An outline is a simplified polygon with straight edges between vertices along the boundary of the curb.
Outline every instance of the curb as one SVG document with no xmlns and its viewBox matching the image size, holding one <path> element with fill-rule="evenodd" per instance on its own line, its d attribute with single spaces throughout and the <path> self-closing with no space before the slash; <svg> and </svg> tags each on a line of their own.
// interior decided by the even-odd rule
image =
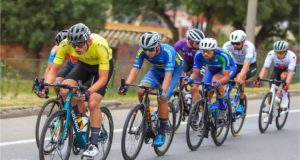
<svg viewBox="0 0 300 160">
<path fill-rule="evenodd" d="M 12 107 L 0 107 L 0 119 L 15 118 L 19 117 L 36 115 L 38 114 L 40 110 L 40 106 L 14 106 Z M 131 108 L 131 107 L 136 104 L 130 103 L 122 103 L 119 101 L 106 101 L 102 102 L 102 105 L 110 109 L 111 110 L 116 110 L 127 109 Z M 265 94 L 264 92 L 263 94 L 251 95 L 247 96 L 248 100 L 259 99 L 261 99 Z M 300 91 L 290 91 L 290 96 L 298 96 L 300 95 Z"/>
</svg>

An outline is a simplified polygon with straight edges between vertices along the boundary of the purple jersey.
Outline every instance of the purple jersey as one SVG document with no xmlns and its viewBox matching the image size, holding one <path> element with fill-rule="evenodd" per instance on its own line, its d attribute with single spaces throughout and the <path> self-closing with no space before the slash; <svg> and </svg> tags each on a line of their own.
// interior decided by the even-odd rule
<svg viewBox="0 0 300 160">
<path fill-rule="evenodd" d="M 188 40 L 186 38 L 182 38 L 184 39 L 181 39 L 174 44 L 174 46 L 175 50 L 183 55 L 183 58 L 186 63 L 186 64 L 190 64 L 193 65 L 194 63 L 194 57 L 196 53 L 199 49 L 195 49 L 189 48 L 186 41 Z"/>
</svg>

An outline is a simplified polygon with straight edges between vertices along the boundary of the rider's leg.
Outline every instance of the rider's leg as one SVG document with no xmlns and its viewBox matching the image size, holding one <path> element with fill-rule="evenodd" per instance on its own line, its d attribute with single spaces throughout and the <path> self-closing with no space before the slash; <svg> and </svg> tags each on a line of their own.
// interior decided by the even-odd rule
<svg viewBox="0 0 300 160">
<path fill-rule="evenodd" d="M 200 100 L 199 85 L 193 85 L 191 89 L 192 93 L 192 103 L 194 104 L 198 101 Z"/>
<path fill-rule="evenodd" d="M 92 93 L 90 96 L 88 103 L 88 107 L 90 112 L 90 116 L 91 134 L 91 141 L 90 139 L 91 144 L 93 144 L 97 146 L 99 134 L 101 126 L 102 120 L 102 116 L 100 108 L 101 100 L 104 98 L 98 93 Z"/>
</svg>

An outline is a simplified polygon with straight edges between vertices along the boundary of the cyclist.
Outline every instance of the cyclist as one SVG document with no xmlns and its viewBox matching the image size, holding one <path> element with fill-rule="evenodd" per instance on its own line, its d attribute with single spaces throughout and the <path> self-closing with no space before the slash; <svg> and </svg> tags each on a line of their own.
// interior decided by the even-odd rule
<svg viewBox="0 0 300 160">
<path fill-rule="evenodd" d="M 262 69 L 261 70 L 257 79 L 254 83 L 255 86 L 260 87 L 262 84 L 260 79 L 264 78 L 266 74 L 272 63 L 274 63 L 274 68 L 271 77 L 271 79 L 281 80 L 285 80 L 286 84 L 284 88 L 283 87 L 283 85 L 280 85 L 275 100 L 278 104 L 279 103 L 281 98 L 278 98 L 282 96 L 282 101 L 281 105 L 282 109 L 286 109 L 288 106 L 288 99 L 287 94 L 289 86 L 294 75 L 296 71 L 296 60 L 297 58 L 295 53 L 289 50 L 288 49 L 288 42 L 286 41 L 280 40 L 282 41 L 277 41 L 273 43 L 273 50 L 269 51 L 266 58 Z M 283 91 L 282 93 L 282 87 Z"/>
<path fill-rule="evenodd" d="M 194 58 L 196 53 L 199 49 L 199 44 L 201 40 L 205 38 L 205 36 L 203 32 L 197 29 L 193 28 L 186 31 L 186 37 L 181 39 L 174 44 L 174 47 L 176 51 L 182 55 L 185 62 L 185 65 L 183 71 L 185 73 L 191 74 L 193 66 L 194 62 Z M 193 103 L 197 102 L 200 98 L 199 89 L 199 85 L 193 85 L 192 90 L 192 101 Z M 204 75 L 206 68 L 204 65 L 203 66 L 200 70 L 200 74 L 196 81 L 201 81 Z"/>
<path fill-rule="evenodd" d="M 237 65 L 237 71 L 234 77 L 236 82 L 241 84 L 240 101 L 240 102 L 236 110 L 237 113 L 242 113 L 244 109 L 244 93 L 245 83 L 243 82 L 251 82 L 253 77 L 255 76 L 257 72 L 256 55 L 256 49 L 252 42 L 246 40 L 247 35 L 244 31 L 240 30 L 235 30 L 230 34 L 229 38 L 230 40 L 223 45 L 223 48 L 226 49 L 231 52 L 234 58 Z"/>
<path fill-rule="evenodd" d="M 132 68 L 126 80 L 126 84 L 130 84 L 134 82 L 143 63 L 144 59 L 147 59 L 152 65 L 150 69 L 147 73 L 143 78 L 141 85 L 148 87 L 154 87 L 161 86 L 161 95 L 157 98 L 158 104 L 158 110 L 160 122 L 160 126 L 157 134 L 153 142 L 153 145 L 158 147 L 163 145 L 165 141 L 165 137 L 164 132 L 167 127 L 168 123 L 168 113 L 169 115 L 168 106 L 168 100 L 176 86 L 182 72 L 183 64 L 184 63 L 182 59 L 172 46 L 168 45 L 170 44 L 161 43 L 161 36 L 156 32 L 145 32 L 140 38 L 139 44 L 140 48 L 137 53 L 137 55 Z M 119 87 L 118 94 L 124 94 L 127 90 L 127 86 Z M 144 89 L 139 89 L 138 93 L 138 97 L 141 102 L 144 94 Z"/>
<path fill-rule="evenodd" d="M 88 101 L 88 107 L 90 111 L 90 116 L 91 134 L 90 143 L 87 149 L 83 152 L 83 156 L 89 157 L 93 157 L 99 153 L 97 145 L 98 141 L 102 118 L 100 108 L 100 104 L 106 92 L 107 86 L 113 71 L 112 51 L 107 42 L 104 38 L 97 34 L 91 33 L 90 29 L 83 23 L 79 23 L 72 26 L 69 30 L 67 39 L 63 40 L 59 45 L 56 56 L 53 62 L 54 62 L 45 81 L 47 83 L 53 83 L 57 75 L 59 69 L 63 63 L 64 60 L 67 53 L 71 54 L 73 56 L 78 57 L 78 62 L 74 67 L 67 75 L 63 83 L 71 85 L 77 85 L 77 81 L 80 80 L 84 83 L 89 80 L 93 76 L 95 76 L 95 83 L 90 87 L 86 91 L 83 96 L 81 100 Z M 67 91 L 65 90 L 61 90 L 61 94 L 65 96 Z M 39 95 L 45 96 L 46 91 Z M 46 87 L 43 91 L 47 90 Z"/>
<path fill-rule="evenodd" d="M 205 83 L 212 83 L 212 87 L 216 88 L 220 92 L 217 95 L 217 100 L 219 103 L 220 111 L 217 119 L 224 119 L 226 115 L 225 111 L 227 107 L 225 104 L 225 84 L 231 79 L 232 79 L 235 74 L 237 69 L 234 60 L 229 51 L 221 48 L 217 47 L 217 41 L 213 38 L 204 38 L 200 43 L 200 49 L 195 56 L 195 60 L 193 68 L 193 72 L 190 78 L 185 78 L 185 81 L 190 84 L 193 83 L 194 79 L 199 76 L 199 71 L 203 65 L 207 65 L 207 70 L 204 76 L 203 81 Z M 210 101 L 214 93 L 213 91 L 209 91 L 209 101 Z M 214 103 L 210 105 L 215 105 Z"/>
</svg>

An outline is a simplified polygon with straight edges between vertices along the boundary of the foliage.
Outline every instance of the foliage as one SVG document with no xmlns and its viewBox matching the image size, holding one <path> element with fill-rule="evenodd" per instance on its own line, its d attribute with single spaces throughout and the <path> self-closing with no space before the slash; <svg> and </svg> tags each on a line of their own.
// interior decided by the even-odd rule
<svg viewBox="0 0 300 160">
<path fill-rule="evenodd" d="M 54 37 L 58 31 L 68 28 L 74 24 L 80 22 L 87 24 L 93 32 L 94 30 L 102 28 L 106 20 L 106 13 L 105 13 L 109 6 L 109 0 L 102 0 L 101 2 L 92 0 L 62 0 L 58 1 L 40 0 L 4 0 L 1 4 L 1 42 L 12 42 L 21 44 L 28 48 L 33 49 L 38 52 L 42 45 L 48 42 L 53 42 Z"/>
</svg>

